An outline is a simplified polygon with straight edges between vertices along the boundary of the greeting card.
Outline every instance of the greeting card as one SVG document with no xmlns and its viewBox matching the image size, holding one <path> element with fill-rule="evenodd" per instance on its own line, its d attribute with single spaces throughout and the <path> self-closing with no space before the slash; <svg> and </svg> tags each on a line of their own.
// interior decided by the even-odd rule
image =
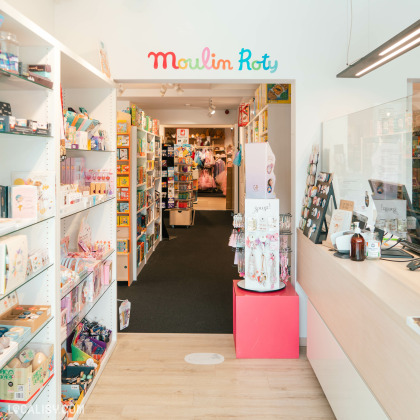
<svg viewBox="0 0 420 420">
<path fill-rule="evenodd" d="M 16 186 L 36 186 L 38 195 L 37 200 L 38 201 L 37 205 L 38 217 L 43 218 L 52 216 L 54 212 L 55 194 L 55 178 L 53 173 L 46 171 L 35 171 L 31 172 L 12 172 L 12 184 Z M 12 217 L 18 217 L 17 215 Z"/>
<path fill-rule="evenodd" d="M 8 290 L 13 289 L 25 281 L 28 262 L 28 247 L 26 235 L 17 235 L 0 242 L 0 293 L 3 294 Z"/>
<path fill-rule="evenodd" d="M 38 194 L 37 187 L 33 186 L 25 185 L 21 185 L 19 186 L 13 186 L 11 190 L 11 201 L 12 217 L 15 218 L 32 219 L 36 219 L 38 215 L 37 207 L 38 205 Z"/>
</svg>

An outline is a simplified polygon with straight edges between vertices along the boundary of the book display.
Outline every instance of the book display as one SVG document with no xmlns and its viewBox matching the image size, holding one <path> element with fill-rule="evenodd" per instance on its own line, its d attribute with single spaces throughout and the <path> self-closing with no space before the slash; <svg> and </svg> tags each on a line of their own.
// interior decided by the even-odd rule
<svg viewBox="0 0 420 420">
<path fill-rule="evenodd" d="M 114 83 L 5 3 L 1 12 L 3 19 L 2 34 L 9 33 L 2 43 L 0 66 L 2 91 L 0 107 L 0 129 L 2 156 L 0 167 L 0 376 L 0 418 L 38 419 L 41 412 L 43 420 L 78 418 L 81 413 L 76 408 L 84 406 L 116 345 L 116 334 L 102 335 L 107 343 L 100 354 L 76 341 L 78 324 L 100 317 L 105 331 L 116 331 L 116 206 L 116 123 L 114 114 L 116 98 Z M 79 360 L 81 350 L 98 362 L 90 379 L 72 390 L 80 391 L 78 400 L 66 398 L 65 381 L 60 367 L 62 352 L 70 360 Z M 50 412 L 42 411 L 45 406 L 55 407 Z"/>
<path fill-rule="evenodd" d="M 126 214 L 119 213 L 118 235 L 118 262 L 117 279 L 131 285 L 135 280 L 161 240 L 162 152 L 161 140 L 158 135 L 159 129 L 159 121 L 148 116 L 134 104 L 117 113 L 117 129 L 123 130 L 116 141 L 122 145 L 118 146 L 120 154 L 117 158 L 120 187 L 118 201 L 120 205 L 118 212 L 126 211 Z"/>
<path fill-rule="evenodd" d="M 193 162 L 192 157 L 193 146 L 188 144 L 174 145 L 174 206 L 170 213 L 170 218 L 169 223 L 173 226 L 177 225 L 190 226 L 194 224 L 194 216 L 193 203 L 194 199 L 193 192 L 193 174 L 192 170 Z"/>
</svg>

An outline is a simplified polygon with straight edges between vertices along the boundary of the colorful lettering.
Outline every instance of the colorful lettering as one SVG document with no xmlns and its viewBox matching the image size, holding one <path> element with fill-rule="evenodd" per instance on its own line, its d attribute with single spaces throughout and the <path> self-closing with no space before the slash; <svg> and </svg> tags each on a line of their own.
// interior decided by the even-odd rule
<svg viewBox="0 0 420 420">
<path fill-rule="evenodd" d="M 218 59 L 215 53 L 211 53 L 210 47 L 205 47 L 202 51 L 200 58 L 181 58 L 177 60 L 175 53 L 171 51 L 166 53 L 160 52 L 149 52 L 148 58 L 154 57 L 153 65 L 155 70 L 160 67 L 166 70 L 168 67 L 168 61 L 171 60 L 172 69 L 181 70 L 189 69 L 190 70 L 235 70 L 230 59 Z M 239 52 L 238 70 L 261 71 L 259 70 L 269 71 L 273 74 L 278 68 L 278 60 L 269 60 L 270 56 L 267 54 L 262 55 L 261 60 L 251 60 L 252 56 L 252 53 L 250 49 L 242 48 Z"/>
<path fill-rule="evenodd" d="M 150 52 L 148 55 L 148 59 L 149 58 L 154 55 L 154 68 L 157 69 L 159 64 L 158 60 L 159 56 L 163 58 L 163 69 L 167 69 L 167 59 L 168 55 L 172 56 L 172 66 L 175 70 L 176 69 L 180 68 L 176 65 L 176 58 L 175 53 L 171 52 L 166 53 L 158 52 L 159 53 Z"/>
</svg>

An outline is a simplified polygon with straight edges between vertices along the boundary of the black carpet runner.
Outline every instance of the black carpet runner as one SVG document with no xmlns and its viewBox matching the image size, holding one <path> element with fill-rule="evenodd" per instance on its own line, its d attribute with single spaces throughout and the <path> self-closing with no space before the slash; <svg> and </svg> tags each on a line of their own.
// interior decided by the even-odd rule
<svg viewBox="0 0 420 420">
<path fill-rule="evenodd" d="M 189 228 L 181 227 L 171 229 L 166 218 L 166 224 L 169 235 L 175 235 L 176 239 L 161 242 L 140 274 L 139 279 L 130 286 L 118 285 L 118 299 L 128 299 L 132 302 L 130 326 L 123 332 L 175 333 L 232 333 L 232 280 L 238 278 L 236 267 L 233 267 L 234 254 L 228 246 L 228 241 L 232 228 L 232 217 L 230 211 L 196 211 L 195 225 Z"/>
</svg>

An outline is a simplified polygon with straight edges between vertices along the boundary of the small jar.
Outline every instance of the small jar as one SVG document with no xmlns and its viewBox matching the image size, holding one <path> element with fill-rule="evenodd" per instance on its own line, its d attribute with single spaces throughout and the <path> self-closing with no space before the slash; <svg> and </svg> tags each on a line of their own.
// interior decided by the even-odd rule
<svg viewBox="0 0 420 420">
<path fill-rule="evenodd" d="M 381 241 L 379 240 L 379 236 L 378 232 L 374 232 L 372 231 L 369 236 L 366 242 L 366 246 L 365 250 L 366 254 L 366 259 L 371 260 L 379 260 L 381 257 Z"/>
</svg>

